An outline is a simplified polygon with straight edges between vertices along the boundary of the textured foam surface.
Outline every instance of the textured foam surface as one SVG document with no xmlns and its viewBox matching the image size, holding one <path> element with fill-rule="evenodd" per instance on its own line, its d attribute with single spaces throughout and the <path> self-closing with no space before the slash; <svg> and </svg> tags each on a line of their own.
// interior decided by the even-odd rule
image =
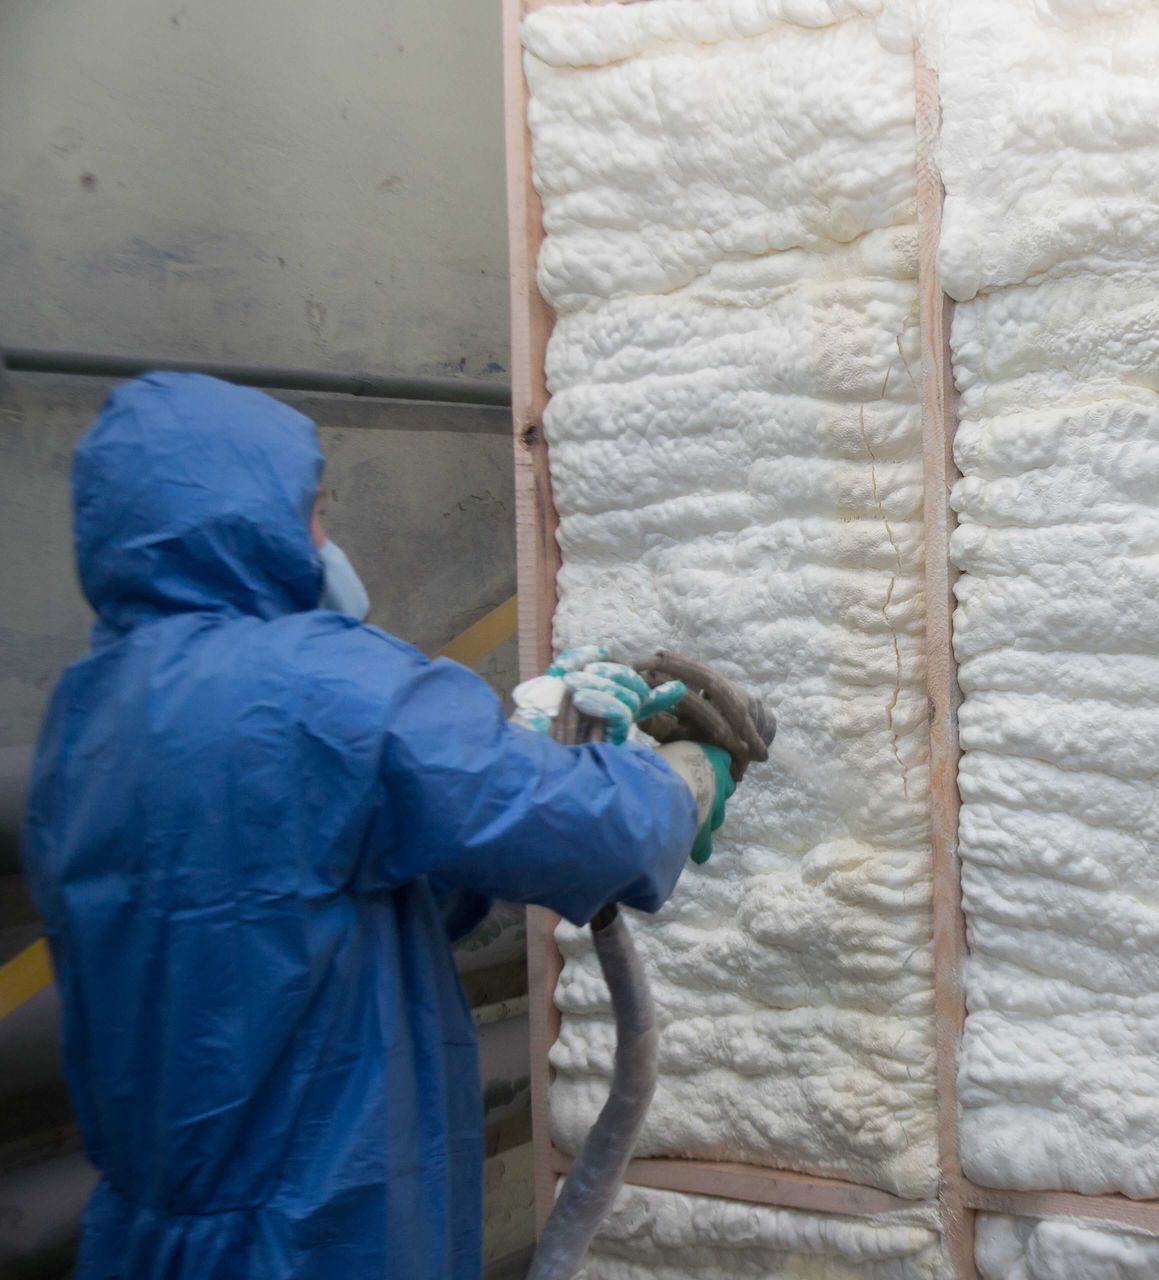
<svg viewBox="0 0 1159 1280">
<path fill-rule="evenodd" d="M 935 6 L 945 33 L 938 72 L 944 112 L 941 147 L 947 192 L 938 265 L 943 286 L 954 299 L 969 300 L 979 291 L 1047 277 L 1068 278 L 1081 273 L 1134 272 L 1142 264 L 1159 260 L 1159 206 L 1146 195 L 1154 185 L 1159 139 L 1154 123 L 1159 113 L 1159 26 L 1154 0 L 939 0 Z"/>
<path fill-rule="evenodd" d="M 1054 1218 L 1041 1220 L 984 1214 L 976 1219 L 976 1259 L 981 1280 L 1153 1280 L 1159 1273 L 1159 1239 L 1080 1221 Z"/>
<path fill-rule="evenodd" d="M 914 174 L 913 62 L 900 19 L 853 0 L 655 0 L 645 5 L 544 9 L 525 23 L 534 169 L 548 235 L 539 263 L 540 286 L 559 315 L 546 362 L 552 398 L 546 419 L 563 554 L 556 642 L 615 641 L 628 656 L 666 645 L 713 663 L 767 697 L 781 721 L 775 760 L 749 773 L 709 865 L 690 869 L 659 919 L 632 921 L 652 974 L 662 1025 L 660 1084 L 640 1152 L 734 1159 L 843 1176 L 920 1198 L 935 1187 L 930 923 Z M 552 1113 L 556 1143 L 574 1151 L 602 1103 L 614 1043 L 606 995 L 585 935 L 565 927 Z"/>
<path fill-rule="evenodd" d="M 928 1211 L 914 1209 L 862 1219 L 745 1205 L 729 1201 L 628 1187 L 623 1192 L 596 1242 L 585 1272 L 586 1280 L 674 1280 L 693 1275 L 700 1280 L 939 1280 L 947 1275 L 935 1222 Z"/>
<path fill-rule="evenodd" d="M 955 377 L 961 392 L 957 455 L 963 475 L 952 496 L 962 522 L 951 544 L 961 569 L 955 630 L 962 688 L 961 851 L 970 948 L 967 1025 L 960 1071 L 963 1161 L 968 1175 L 989 1186 L 1159 1194 L 1159 817 L 1155 773 L 1159 742 L 1159 261 L 1156 257 L 1154 183 L 1159 170 L 1155 60 L 1159 44 L 1159 7 L 1071 0 L 961 0 L 953 6 L 942 71 L 948 217 L 939 254 L 947 279 L 958 298 L 952 337 Z M 1087 1275 L 1046 1269 L 1008 1272 L 1012 1276 Z"/>
</svg>

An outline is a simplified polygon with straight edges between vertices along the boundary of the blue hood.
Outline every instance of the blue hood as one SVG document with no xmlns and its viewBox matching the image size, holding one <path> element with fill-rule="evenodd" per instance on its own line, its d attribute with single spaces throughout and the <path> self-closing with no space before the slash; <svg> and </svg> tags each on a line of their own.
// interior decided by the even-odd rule
<svg viewBox="0 0 1159 1280">
<path fill-rule="evenodd" d="M 82 589 L 99 618 L 98 634 L 119 634 L 145 621 L 177 612 L 206 611 L 272 618 L 317 607 L 322 585 L 321 563 L 309 533 L 310 512 L 323 469 L 323 458 L 311 420 L 262 393 L 199 375 L 155 372 L 115 390 L 75 451 L 73 473 L 76 554 Z"/>
</svg>

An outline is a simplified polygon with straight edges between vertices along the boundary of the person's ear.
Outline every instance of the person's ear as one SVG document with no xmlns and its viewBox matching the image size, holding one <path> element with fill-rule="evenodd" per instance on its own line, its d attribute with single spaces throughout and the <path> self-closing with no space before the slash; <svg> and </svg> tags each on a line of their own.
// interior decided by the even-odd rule
<svg viewBox="0 0 1159 1280">
<path fill-rule="evenodd" d="M 325 491 L 323 487 L 319 486 L 311 513 L 310 528 L 311 537 L 316 547 L 320 549 L 327 540 L 323 522 L 325 507 Z"/>
</svg>

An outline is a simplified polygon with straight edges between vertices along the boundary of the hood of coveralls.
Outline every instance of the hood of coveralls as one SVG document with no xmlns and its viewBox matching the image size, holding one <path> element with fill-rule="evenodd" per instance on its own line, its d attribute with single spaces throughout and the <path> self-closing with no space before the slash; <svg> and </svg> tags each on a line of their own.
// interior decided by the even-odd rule
<svg viewBox="0 0 1159 1280">
<path fill-rule="evenodd" d="M 99 618 L 97 637 L 120 634 L 141 623 L 178 612 L 207 611 L 271 618 L 318 607 L 323 569 L 309 531 L 310 516 L 324 463 L 312 421 L 259 391 L 192 374 L 153 373 L 116 389 L 76 450 L 73 465 L 75 544 L 81 587 Z"/>
</svg>

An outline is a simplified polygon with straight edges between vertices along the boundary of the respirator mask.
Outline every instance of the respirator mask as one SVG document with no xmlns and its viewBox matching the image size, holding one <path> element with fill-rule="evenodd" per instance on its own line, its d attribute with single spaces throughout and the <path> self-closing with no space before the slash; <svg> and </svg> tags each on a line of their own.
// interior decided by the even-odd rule
<svg viewBox="0 0 1159 1280">
<path fill-rule="evenodd" d="M 319 549 L 323 570 L 323 585 L 319 607 L 351 617 L 360 622 L 365 621 L 370 609 L 369 597 L 362 581 L 346 555 L 338 545 L 328 538 Z"/>
</svg>

